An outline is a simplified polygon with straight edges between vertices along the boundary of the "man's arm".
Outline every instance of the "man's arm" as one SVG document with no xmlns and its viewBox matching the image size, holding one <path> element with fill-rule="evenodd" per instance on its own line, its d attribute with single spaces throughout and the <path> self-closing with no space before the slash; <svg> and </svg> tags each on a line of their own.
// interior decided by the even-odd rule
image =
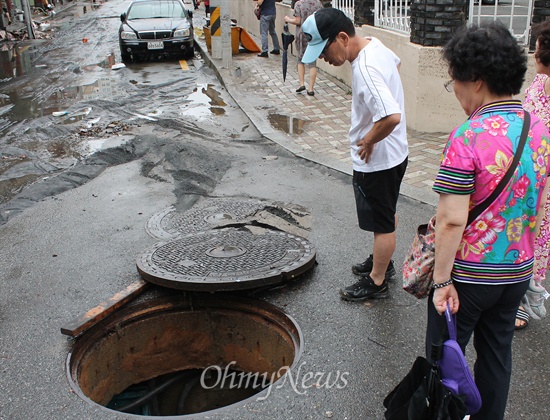
<svg viewBox="0 0 550 420">
<path fill-rule="evenodd" d="M 356 144 L 360 147 L 358 153 L 361 159 L 368 163 L 373 151 L 375 144 L 383 140 L 390 135 L 401 120 L 401 114 L 393 114 L 385 117 L 374 123 L 373 128 Z"/>
</svg>

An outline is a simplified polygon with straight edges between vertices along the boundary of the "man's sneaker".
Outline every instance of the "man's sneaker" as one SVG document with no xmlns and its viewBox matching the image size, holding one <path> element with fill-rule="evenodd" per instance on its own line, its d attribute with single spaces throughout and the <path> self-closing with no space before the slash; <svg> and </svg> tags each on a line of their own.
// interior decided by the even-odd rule
<svg viewBox="0 0 550 420">
<path fill-rule="evenodd" d="M 389 297 L 389 289 L 386 280 L 379 286 L 375 284 L 371 277 L 368 275 L 363 277 L 356 283 L 340 290 L 341 299 L 354 302 L 363 301 L 369 299 L 383 299 Z"/>
<path fill-rule="evenodd" d="M 372 271 L 373 265 L 373 254 L 370 254 L 368 258 L 364 262 L 356 264 L 352 266 L 352 272 L 357 275 L 364 276 L 368 275 Z M 387 268 L 385 275 L 385 281 L 391 280 L 395 277 L 396 273 L 393 260 L 391 260 Z"/>
</svg>

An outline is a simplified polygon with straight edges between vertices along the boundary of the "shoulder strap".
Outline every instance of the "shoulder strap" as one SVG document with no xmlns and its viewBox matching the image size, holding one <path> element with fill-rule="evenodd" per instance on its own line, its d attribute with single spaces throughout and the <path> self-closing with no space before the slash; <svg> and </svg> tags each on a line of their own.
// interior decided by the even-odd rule
<svg viewBox="0 0 550 420">
<path fill-rule="evenodd" d="M 505 175 L 490 196 L 470 211 L 468 219 L 467 225 L 471 224 L 500 194 L 508 183 L 516 169 L 521 158 L 530 126 L 530 114 L 526 111 L 524 111 L 524 120 L 520 140 L 513 160 Z"/>
</svg>

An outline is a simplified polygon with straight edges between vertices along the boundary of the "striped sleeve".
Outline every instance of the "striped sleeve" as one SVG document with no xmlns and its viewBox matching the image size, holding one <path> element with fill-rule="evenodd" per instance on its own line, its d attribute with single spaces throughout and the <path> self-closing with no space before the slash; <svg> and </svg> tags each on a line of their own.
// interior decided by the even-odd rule
<svg viewBox="0 0 550 420">
<path fill-rule="evenodd" d="M 475 189 L 474 183 L 475 181 L 475 173 L 472 169 L 471 171 L 463 170 L 442 165 L 439 170 L 438 174 L 434 183 L 433 190 L 438 193 L 442 193 L 464 195 L 470 195 L 474 193 Z"/>
</svg>

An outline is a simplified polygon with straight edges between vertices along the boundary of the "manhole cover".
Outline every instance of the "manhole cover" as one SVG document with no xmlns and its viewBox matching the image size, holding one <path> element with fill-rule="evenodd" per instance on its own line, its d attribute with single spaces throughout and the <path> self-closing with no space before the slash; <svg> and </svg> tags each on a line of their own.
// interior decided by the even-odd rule
<svg viewBox="0 0 550 420">
<path fill-rule="evenodd" d="M 137 259 L 137 268 L 142 277 L 146 280 L 159 285 L 172 288 L 194 291 L 217 291 L 240 290 L 272 285 L 301 275 L 314 265 L 316 253 L 315 249 L 306 239 L 284 232 L 250 227 L 245 229 L 228 228 L 190 234 L 170 242 L 157 244 Z"/>
<path fill-rule="evenodd" d="M 272 203 L 258 200 L 240 200 L 229 198 L 221 198 L 216 199 L 207 199 L 197 204 L 191 209 L 183 213 L 177 213 L 173 206 L 151 217 L 148 222 L 146 228 L 148 234 L 155 238 L 166 240 L 172 239 L 178 236 L 209 230 L 215 227 L 229 222 L 233 222 L 237 223 L 243 220 L 268 206 L 273 205 Z"/>
</svg>

